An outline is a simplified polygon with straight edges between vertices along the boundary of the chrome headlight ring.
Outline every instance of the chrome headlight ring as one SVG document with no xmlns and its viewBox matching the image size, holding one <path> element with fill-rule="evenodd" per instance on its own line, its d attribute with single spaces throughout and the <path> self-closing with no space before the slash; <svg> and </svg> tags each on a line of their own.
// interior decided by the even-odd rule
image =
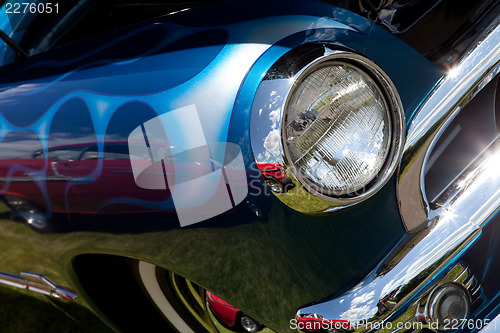
<svg viewBox="0 0 500 333">
<path fill-rule="evenodd" d="M 283 68 L 283 62 L 276 64 L 260 84 L 252 109 L 251 124 L 251 140 L 257 165 L 262 173 L 262 165 L 281 165 L 286 175 L 295 186 L 289 186 L 289 191 L 274 194 L 287 205 L 298 211 L 311 214 L 332 211 L 361 202 L 376 193 L 394 173 L 401 155 L 404 131 L 404 115 L 400 99 L 394 86 L 388 76 L 375 63 L 356 53 L 334 50 L 325 47 L 323 52 L 312 60 L 301 63 L 300 59 L 294 59 L 289 68 Z"/>
</svg>

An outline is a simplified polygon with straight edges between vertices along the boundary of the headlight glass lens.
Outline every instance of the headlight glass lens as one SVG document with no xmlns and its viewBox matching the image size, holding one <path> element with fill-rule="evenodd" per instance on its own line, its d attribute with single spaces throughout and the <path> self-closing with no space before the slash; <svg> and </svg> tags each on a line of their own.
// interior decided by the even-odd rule
<svg viewBox="0 0 500 333">
<path fill-rule="evenodd" d="M 349 63 L 335 60 L 320 64 L 300 77 L 289 95 L 284 115 L 283 130 L 285 150 L 287 151 L 288 161 L 301 182 L 309 188 L 328 196 L 340 196 L 351 195 L 355 192 L 360 192 L 375 179 L 382 168 L 391 149 L 391 115 L 383 94 L 376 83 L 366 72 Z"/>
</svg>

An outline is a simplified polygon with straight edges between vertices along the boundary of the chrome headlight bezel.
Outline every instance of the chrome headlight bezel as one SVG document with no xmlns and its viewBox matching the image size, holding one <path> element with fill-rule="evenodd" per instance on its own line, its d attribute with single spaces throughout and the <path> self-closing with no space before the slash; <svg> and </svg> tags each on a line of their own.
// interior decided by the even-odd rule
<svg viewBox="0 0 500 333">
<path fill-rule="evenodd" d="M 290 193 L 273 193 L 281 200 L 293 209 L 306 213 L 315 213 L 332 211 L 358 203 L 370 197 L 380 190 L 394 173 L 400 160 L 405 126 L 403 109 L 399 96 L 393 83 L 385 72 L 372 61 L 361 55 L 352 52 L 334 50 L 324 47 L 324 52 L 305 62 L 297 58 L 289 68 L 283 68 L 283 63 L 273 67 L 262 82 L 256 95 L 252 111 L 251 138 L 257 164 L 269 162 L 269 156 L 273 157 L 271 162 L 283 165 L 285 172 L 292 180 L 296 186 Z M 386 159 L 377 175 L 365 186 L 358 191 L 333 195 L 311 185 L 293 165 L 287 145 L 285 141 L 286 135 L 284 125 L 284 121 L 290 99 L 298 84 L 311 73 L 328 63 L 344 63 L 354 67 L 364 73 L 375 82 L 386 103 L 390 120 L 390 142 Z M 271 152 L 262 138 L 267 130 L 268 136 L 272 133 L 275 137 L 279 128 L 280 146 Z M 295 194 L 312 199 L 314 203 L 299 205 L 295 203 L 303 200 L 290 200 L 290 196 Z M 266 115 L 275 120 L 271 128 L 266 123 L 265 119 Z M 265 154 L 268 160 L 262 159 Z M 283 75 L 276 74 L 281 71 Z"/>
<path fill-rule="evenodd" d="M 283 107 L 281 135 L 284 152 L 285 162 L 288 170 L 301 185 L 310 193 L 330 201 L 342 203 L 349 203 L 352 201 L 358 201 L 370 196 L 380 188 L 388 179 L 395 169 L 398 155 L 396 152 L 401 150 L 402 134 L 403 122 L 402 113 L 395 90 L 389 79 L 380 68 L 367 59 L 357 54 L 344 52 L 335 52 L 326 56 L 317 59 L 305 67 L 294 76 L 294 83 L 288 93 Z M 351 191 L 333 193 L 314 184 L 309 181 L 294 167 L 288 145 L 285 141 L 287 137 L 286 129 L 283 121 L 287 115 L 290 101 L 298 86 L 302 83 L 304 79 L 318 70 L 329 65 L 342 64 L 355 68 L 366 75 L 373 80 L 382 96 L 385 100 L 386 110 L 390 118 L 389 135 L 389 144 L 388 151 L 385 157 L 385 161 L 376 175 L 366 184 Z"/>
</svg>

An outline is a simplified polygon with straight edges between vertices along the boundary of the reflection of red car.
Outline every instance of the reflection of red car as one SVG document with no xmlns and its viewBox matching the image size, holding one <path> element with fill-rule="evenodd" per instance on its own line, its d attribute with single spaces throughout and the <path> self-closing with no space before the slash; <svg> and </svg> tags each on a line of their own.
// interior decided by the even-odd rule
<svg viewBox="0 0 500 333">
<path fill-rule="evenodd" d="M 0 167 L 0 181 L 4 181 L 3 190 L 3 199 L 15 212 L 14 217 L 27 222 L 38 229 L 44 228 L 52 213 L 59 214 L 110 214 L 164 212 L 176 212 L 180 221 L 182 206 L 188 205 L 189 213 L 182 216 L 185 220 L 198 222 L 230 209 L 243 200 L 247 193 L 247 181 L 245 171 L 236 162 L 223 165 L 208 155 L 208 146 L 189 150 L 175 156 L 151 162 L 143 143 L 130 141 L 126 142 L 117 141 L 104 143 L 102 157 L 96 143 L 89 143 L 50 147 L 46 155 L 42 149 L 37 150 L 26 158 L 4 160 Z M 220 193 L 211 188 L 216 183 L 226 196 L 229 205 L 220 212 L 212 204 L 211 199 L 220 199 Z M 211 189 L 202 193 L 201 198 L 192 195 L 192 190 L 199 190 L 201 185 Z M 211 176 L 214 170 L 222 170 L 224 177 Z M 42 177 L 46 179 L 45 186 L 41 186 L 36 180 Z M 154 146 L 158 150 L 169 150 L 166 146 L 159 144 Z M 201 182 L 193 182 L 204 177 L 209 181 Z M 183 186 L 187 196 L 179 189 Z M 226 144 L 220 146 L 226 149 Z M 200 209 L 195 209 L 198 203 Z"/>
<path fill-rule="evenodd" d="M 234 328 L 240 329 L 245 332 L 257 332 L 262 329 L 262 325 L 257 322 L 252 318 L 248 316 L 241 311 L 219 297 L 207 290 L 205 293 L 208 306 L 211 311 L 219 321 L 228 326 Z"/>
<path fill-rule="evenodd" d="M 170 198 L 170 192 L 163 190 L 146 190 L 136 185 L 131 167 L 128 147 L 128 143 L 114 142 L 105 144 L 101 163 L 100 164 L 97 144 L 80 144 L 68 146 L 61 146 L 49 148 L 47 158 L 42 150 L 38 150 L 29 157 L 24 159 L 3 160 L 0 170 L 0 180 L 3 184 L 4 196 L 5 201 L 17 212 L 18 216 L 27 220 L 34 219 L 30 225 L 42 227 L 43 221 L 42 217 L 50 212 L 55 213 L 64 213 L 68 212 L 84 214 L 105 213 L 144 212 L 153 210 L 152 208 L 140 206 L 140 201 L 159 202 Z M 41 176 L 46 179 L 46 188 L 39 186 L 35 179 Z M 127 198 L 128 202 L 121 202 L 117 199 L 117 192 Z M 23 165 L 24 169 L 18 169 L 16 165 Z M 8 178 L 10 172 L 14 173 Z M 46 202 L 49 197 L 51 202 Z"/>
<path fill-rule="evenodd" d="M 277 193 L 284 193 L 290 190 L 295 186 L 290 178 L 287 177 L 280 163 L 259 163 L 257 165 L 266 183 L 271 189 L 273 191 Z"/>
</svg>

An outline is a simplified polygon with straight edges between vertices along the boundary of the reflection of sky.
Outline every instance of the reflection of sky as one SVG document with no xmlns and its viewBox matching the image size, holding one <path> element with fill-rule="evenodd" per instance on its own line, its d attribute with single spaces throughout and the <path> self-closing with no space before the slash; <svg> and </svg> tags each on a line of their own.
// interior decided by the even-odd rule
<svg viewBox="0 0 500 333">
<path fill-rule="evenodd" d="M 348 320 L 351 322 L 355 322 L 359 320 L 361 319 L 359 318 L 370 318 L 374 316 L 377 312 L 377 308 L 372 305 L 374 304 L 367 304 L 365 305 L 351 306 L 351 308 L 345 312 L 340 315 L 340 319 Z"/>
<path fill-rule="evenodd" d="M 281 80 L 263 81 L 257 93 L 254 101 L 254 105 L 262 106 L 258 112 L 253 112 L 251 124 L 252 130 L 252 139 L 254 152 L 258 163 L 282 163 L 278 158 L 282 155 L 281 136 L 281 121 L 282 107 L 287 91 L 287 86 L 290 79 L 279 79 Z"/>
<path fill-rule="evenodd" d="M 5 159 L 21 159 L 32 158 L 34 153 L 42 147 L 39 139 L 33 135 L 30 136 L 20 132 L 10 132 L 18 135 L 9 136 L 8 140 L 0 141 L 0 160 Z M 66 146 L 69 139 L 72 144 L 96 144 L 95 135 L 81 136 L 74 136 L 69 133 L 58 133 L 51 136 L 51 147 L 57 147 Z M 123 141 L 122 136 L 116 135 L 107 135 L 108 141 Z"/>
<path fill-rule="evenodd" d="M 375 291 L 371 291 L 373 292 L 359 295 L 361 296 L 356 296 L 357 293 L 353 295 L 355 296 L 352 301 L 350 309 L 341 314 L 340 319 L 343 319 L 351 321 L 355 321 L 359 318 L 367 318 L 372 317 L 374 314 L 375 316 L 373 304 L 375 301 Z"/>
<path fill-rule="evenodd" d="M 268 163 L 274 162 L 271 159 L 278 157 L 282 150 L 280 146 L 280 142 L 281 136 L 279 129 L 274 129 L 264 138 L 264 146 L 265 150 L 264 155 L 260 154 L 258 156 L 259 163 L 262 159 Z"/>
</svg>

